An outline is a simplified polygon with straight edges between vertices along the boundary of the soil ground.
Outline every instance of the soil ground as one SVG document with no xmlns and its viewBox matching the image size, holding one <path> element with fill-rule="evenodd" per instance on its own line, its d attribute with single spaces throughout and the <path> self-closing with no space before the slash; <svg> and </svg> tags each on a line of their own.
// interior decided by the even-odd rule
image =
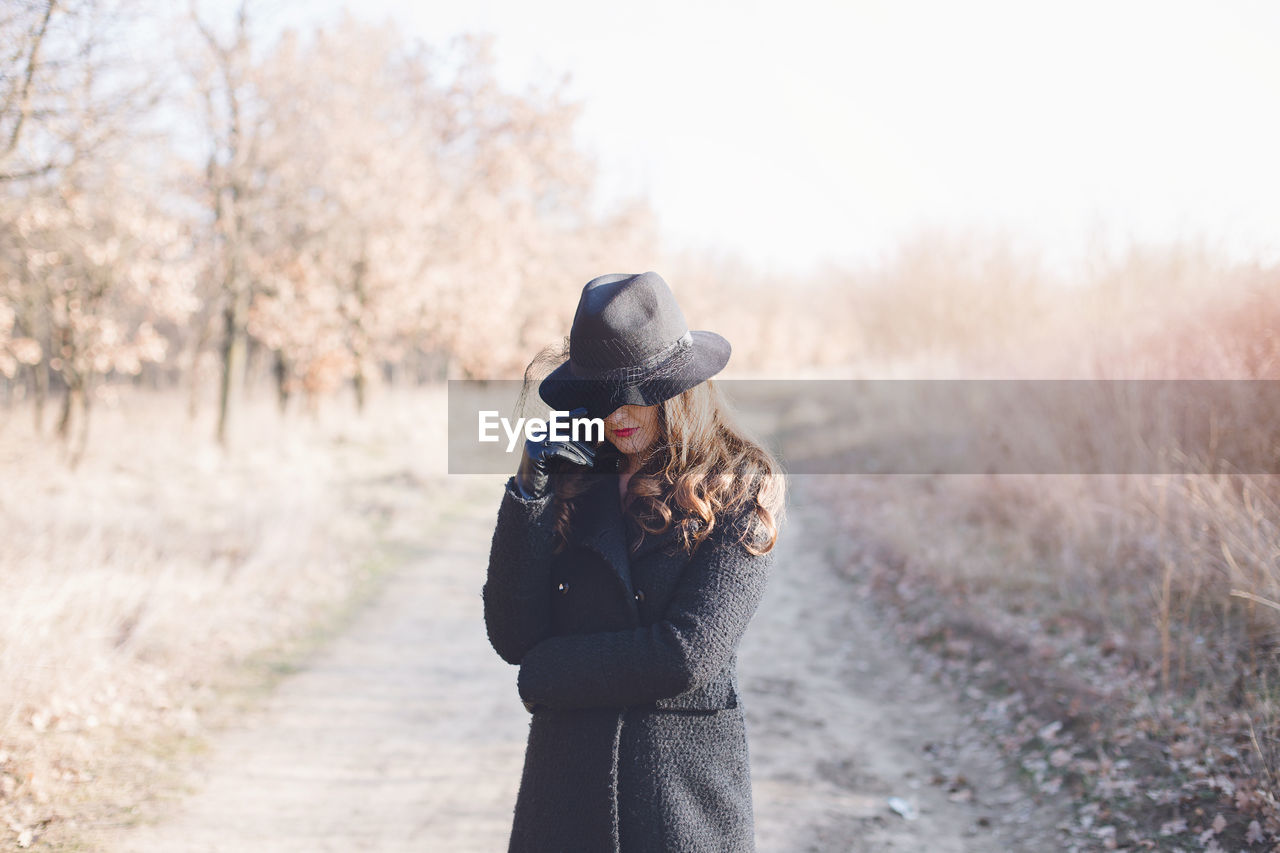
<svg viewBox="0 0 1280 853">
<path fill-rule="evenodd" d="M 388 577 L 380 593 L 341 633 L 218 736 L 212 750 L 192 768 L 185 795 L 156 800 L 140 824 L 102 841 L 101 847 L 123 853 L 195 851 L 504 851 L 520 772 L 529 719 L 515 692 L 515 669 L 499 659 L 487 642 L 479 597 L 503 478 L 452 477 L 445 488 L 455 520 L 442 539 Z M 874 608 L 833 564 L 829 522 L 803 477 L 793 477 L 788 516 L 768 592 L 741 645 L 739 667 L 752 764 L 758 848 L 767 851 L 1042 851 L 1063 849 L 1066 803 L 1033 801 L 969 711 L 964 697 L 926 677 Z"/>
</svg>

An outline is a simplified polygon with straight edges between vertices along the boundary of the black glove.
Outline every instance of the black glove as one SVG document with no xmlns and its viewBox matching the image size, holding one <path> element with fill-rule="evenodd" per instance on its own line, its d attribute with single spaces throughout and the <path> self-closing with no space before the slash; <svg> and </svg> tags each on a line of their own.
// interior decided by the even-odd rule
<svg viewBox="0 0 1280 853">
<path fill-rule="evenodd" d="M 515 477 L 516 488 L 523 500 L 535 500 L 545 496 L 549 490 L 549 469 L 553 460 L 563 460 L 568 463 L 588 467 L 594 466 L 595 449 L 583 441 L 555 441 L 550 438 L 549 434 L 540 439 L 530 439 L 526 441 L 521 461 Z M 585 417 L 587 411 L 584 406 L 570 412 L 571 418 Z"/>
</svg>

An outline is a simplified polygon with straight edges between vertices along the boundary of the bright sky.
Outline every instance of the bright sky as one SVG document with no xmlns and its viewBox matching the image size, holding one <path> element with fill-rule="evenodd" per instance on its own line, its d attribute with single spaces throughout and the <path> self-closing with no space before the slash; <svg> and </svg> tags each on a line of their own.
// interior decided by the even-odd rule
<svg viewBox="0 0 1280 853">
<path fill-rule="evenodd" d="M 626 4 L 556 0 L 473 0 L 455 4 L 361 0 L 352 11 L 374 21 L 393 16 L 409 34 L 437 43 L 464 29 L 494 32 L 502 80 L 511 87 L 572 73 L 571 95 L 586 102 L 579 139 L 603 166 L 602 205 L 624 193 L 648 194 L 669 242 L 731 249 L 774 271 L 803 272 L 822 260 L 874 259 L 923 226 L 997 231 L 1046 250 L 1050 261 L 1067 264 L 1094 243 L 1202 236 L 1236 254 L 1280 259 L 1280 3 L 1265 0 L 1032 3 L 1025 0 L 789 2 L 663 0 Z M 286 8 L 283 18 L 303 23 L 334 17 L 340 0 L 308 0 Z"/>
</svg>

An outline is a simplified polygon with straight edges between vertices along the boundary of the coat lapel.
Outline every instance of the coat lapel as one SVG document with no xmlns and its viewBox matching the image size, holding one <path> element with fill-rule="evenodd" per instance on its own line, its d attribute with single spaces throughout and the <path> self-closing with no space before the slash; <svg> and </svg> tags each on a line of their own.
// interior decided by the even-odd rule
<svg viewBox="0 0 1280 853">
<path fill-rule="evenodd" d="M 601 556 L 626 593 L 629 601 L 633 595 L 630 568 L 630 559 L 627 552 L 627 534 L 626 523 L 623 518 L 616 474 L 603 473 L 592 477 L 595 481 L 589 490 L 579 497 L 581 544 Z"/>
<path fill-rule="evenodd" d="M 599 455 L 591 486 L 579 499 L 579 526 L 582 545 L 600 555 L 630 601 L 635 594 L 630 566 L 641 558 L 678 540 L 678 527 L 672 523 L 664 533 L 656 534 L 644 531 L 632 515 L 623 513 L 613 457 L 619 455 L 610 444 Z M 629 551 L 629 543 L 638 539 L 640 544 L 634 552 Z"/>
</svg>

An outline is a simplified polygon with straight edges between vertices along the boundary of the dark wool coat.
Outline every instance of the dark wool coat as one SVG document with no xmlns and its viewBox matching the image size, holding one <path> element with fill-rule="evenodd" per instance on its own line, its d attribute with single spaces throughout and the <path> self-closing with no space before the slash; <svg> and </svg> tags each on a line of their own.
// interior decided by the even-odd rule
<svg viewBox="0 0 1280 853">
<path fill-rule="evenodd" d="M 763 595 L 773 554 L 753 555 L 736 539 L 748 517 L 721 520 L 691 557 L 680 549 L 674 525 L 663 535 L 644 534 L 638 551 L 628 555 L 628 539 L 641 537 L 639 525 L 621 509 L 617 473 L 603 473 L 582 500 L 574 520 L 575 537 L 561 554 L 553 554 L 552 497 L 524 502 L 508 479 L 498 513 L 483 596 L 486 625 L 492 646 L 505 661 L 519 665 L 518 694 L 533 710 L 508 851 L 596 853 L 655 851 L 754 851 L 753 817 L 747 743 L 736 673 L 737 645 Z"/>
</svg>

